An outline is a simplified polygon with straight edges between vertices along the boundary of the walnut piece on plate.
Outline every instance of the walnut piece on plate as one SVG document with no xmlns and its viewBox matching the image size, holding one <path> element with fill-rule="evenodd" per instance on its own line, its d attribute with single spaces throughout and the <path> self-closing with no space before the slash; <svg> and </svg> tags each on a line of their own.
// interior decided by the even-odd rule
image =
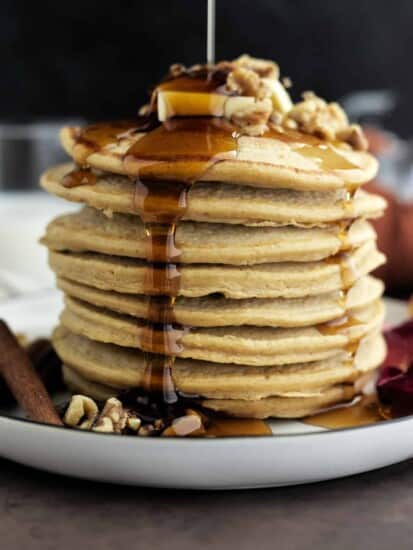
<svg viewBox="0 0 413 550">
<path fill-rule="evenodd" d="M 93 399 L 83 395 L 73 395 L 63 418 L 65 424 L 71 427 L 86 430 L 90 430 L 94 424 L 99 412 L 98 408 Z"/>
<path fill-rule="evenodd" d="M 184 414 L 172 420 L 160 418 L 149 419 L 144 415 L 140 418 L 139 413 L 127 407 L 116 397 L 109 397 L 99 412 L 99 407 L 93 399 L 84 395 L 73 395 L 64 415 L 64 423 L 68 426 L 74 428 L 109 434 L 118 434 L 137 435 L 141 437 L 164 436 L 176 436 L 180 437 L 205 435 L 207 419 L 202 412 L 192 409 L 186 409 Z"/>
<path fill-rule="evenodd" d="M 122 433 L 127 424 L 128 415 L 121 402 L 116 397 L 110 397 L 106 402 L 102 410 L 93 427 L 93 431 L 108 433 Z"/>
<path fill-rule="evenodd" d="M 64 422 L 67 426 L 84 430 L 91 430 L 96 432 L 111 433 L 138 433 L 142 425 L 142 421 L 135 413 L 124 407 L 121 401 L 114 397 L 108 398 L 100 413 L 97 403 L 90 397 L 83 395 L 73 395 L 70 401 L 63 418 Z"/>
</svg>

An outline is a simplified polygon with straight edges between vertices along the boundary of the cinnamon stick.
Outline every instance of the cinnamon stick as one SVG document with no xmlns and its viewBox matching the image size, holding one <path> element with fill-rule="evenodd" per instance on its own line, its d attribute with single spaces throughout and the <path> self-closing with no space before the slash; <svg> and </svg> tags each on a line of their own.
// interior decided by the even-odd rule
<svg viewBox="0 0 413 550">
<path fill-rule="evenodd" d="M 25 350 L 21 347 L 16 338 L 12 333 L 5 322 L 0 320 L 0 374 L 4 379 L 7 385 L 19 404 L 30 419 L 37 422 L 64 426 L 43 383 L 36 372 Z"/>
</svg>

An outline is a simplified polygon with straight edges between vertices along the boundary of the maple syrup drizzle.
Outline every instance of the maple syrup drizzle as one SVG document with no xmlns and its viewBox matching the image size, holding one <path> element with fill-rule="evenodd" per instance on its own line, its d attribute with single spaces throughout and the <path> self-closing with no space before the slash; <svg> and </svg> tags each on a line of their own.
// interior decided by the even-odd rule
<svg viewBox="0 0 413 550">
<path fill-rule="evenodd" d="M 350 289 L 352 285 L 356 282 L 359 277 L 359 273 L 357 267 L 351 254 L 347 252 L 341 252 L 333 256 L 325 259 L 324 262 L 330 265 L 337 265 L 340 270 L 340 274 L 342 282 L 342 290 L 346 291 Z"/>
<path fill-rule="evenodd" d="M 318 325 L 317 328 L 321 334 L 328 336 L 329 335 L 331 336 L 345 333 L 348 330 L 354 327 L 359 326 L 365 324 L 353 316 L 349 312 L 338 319 L 324 323 Z"/>
<path fill-rule="evenodd" d="M 324 259 L 325 263 L 339 266 L 342 284 L 342 288 L 339 292 L 338 299 L 338 305 L 345 310 L 347 298 L 347 292 L 359 278 L 359 274 L 353 258 L 350 253 L 354 248 L 350 243 L 348 236 L 348 232 L 352 222 L 351 220 L 344 220 L 338 223 L 339 229 L 337 235 L 341 242 L 341 250 L 337 255 Z M 321 334 L 328 336 L 332 336 L 344 333 L 354 327 L 365 324 L 350 313 L 346 313 L 341 317 L 329 322 L 319 324 L 317 328 Z M 353 365 L 358 350 L 362 339 L 357 339 L 346 344 L 344 348 L 348 356 L 348 364 Z"/>
<path fill-rule="evenodd" d="M 340 308 L 344 310 L 345 310 L 347 303 L 347 292 L 346 292 L 343 290 L 339 290 L 337 293 L 337 302 Z"/>
<path fill-rule="evenodd" d="M 348 217 L 352 217 L 354 213 L 354 200 L 356 196 L 359 189 L 359 185 L 346 183 L 345 188 L 345 197 L 342 203 L 342 207 L 348 216 Z"/>
<path fill-rule="evenodd" d="M 349 236 L 349 231 L 351 227 L 352 221 L 350 220 L 340 220 L 337 225 L 338 225 L 337 237 L 340 241 L 341 246 L 340 247 L 340 252 L 346 252 L 352 250 L 353 246 L 351 243 Z"/>
<path fill-rule="evenodd" d="M 167 122 L 145 135 L 131 146 L 124 156 L 125 168 L 139 166 L 139 174 L 136 180 L 134 208 L 144 221 L 147 240 L 147 268 L 145 280 L 145 293 L 148 297 L 148 312 L 142 347 L 145 353 L 145 365 L 144 388 L 149 394 L 161 394 L 164 401 L 170 404 L 179 401 L 179 395 L 174 385 L 172 371 L 175 358 L 183 349 L 182 336 L 190 329 L 176 323 L 174 312 L 174 301 L 179 292 L 181 276 L 179 266 L 181 253 L 175 241 L 176 226 L 187 210 L 187 195 L 192 184 L 203 176 L 208 168 L 220 160 L 222 154 L 236 155 L 236 140 L 232 135 L 232 128 L 213 119 L 184 119 Z M 174 180 L 168 180 L 171 162 L 174 168 Z"/>
<path fill-rule="evenodd" d="M 62 185 L 67 188 L 71 188 L 80 186 L 85 185 L 95 185 L 97 180 L 96 174 L 92 172 L 90 168 L 86 168 L 78 167 L 73 170 L 64 176 L 62 180 Z"/>
<path fill-rule="evenodd" d="M 131 120 L 123 120 L 111 122 L 104 122 L 93 124 L 82 129 L 78 134 L 74 136 L 75 142 L 73 150 L 73 157 L 77 163 L 83 167 L 87 167 L 87 161 L 89 156 L 100 151 L 107 146 L 118 143 L 136 133 L 149 132 L 158 125 L 156 117 L 152 114 L 145 117 L 137 117 Z"/>
<path fill-rule="evenodd" d="M 224 418 L 215 417 L 209 420 L 209 425 L 207 424 L 205 436 L 210 437 L 220 437 L 243 436 L 267 436 L 272 435 L 272 431 L 268 423 L 259 419 L 250 419 Z"/>
<path fill-rule="evenodd" d="M 343 334 L 355 327 L 359 327 L 365 323 L 359 320 L 350 313 L 347 313 L 338 319 L 317 325 L 317 328 L 320 333 L 325 336 L 334 336 Z M 350 367 L 354 367 L 354 363 L 356 355 L 362 340 L 362 337 L 355 340 L 351 340 L 344 346 L 344 350 L 347 354 L 346 362 Z"/>
<path fill-rule="evenodd" d="M 230 92 L 226 86 L 227 78 L 230 71 L 229 68 L 213 69 L 201 65 L 199 68 L 193 68 L 187 69 L 181 74 L 175 77 L 168 75 L 155 89 L 155 94 L 157 90 L 169 91 L 173 91 L 197 93 L 202 93 L 230 95 L 235 95 L 235 92 Z"/>
<path fill-rule="evenodd" d="M 333 408 L 329 410 L 304 418 L 302 421 L 307 424 L 314 426 L 332 429 L 340 429 L 374 424 L 382 421 L 386 419 L 385 414 L 378 401 L 376 396 L 365 396 L 343 406 Z"/>
<path fill-rule="evenodd" d="M 263 138 L 272 138 L 290 144 L 295 152 L 300 155 L 315 161 L 319 167 L 325 170 L 353 170 L 359 168 L 340 153 L 340 148 L 339 144 L 331 144 L 321 140 L 314 136 L 308 134 L 304 134 L 295 130 L 285 129 L 281 128 L 271 128 L 264 134 Z M 347 192 L 354 188 L 346 185 Z"/>
<path fill-rule="evenodd" d="M 177 181 L 190 187 L 193 182 L 200 179 L 211 166 L 224 159 L 235 159 L 237 152 L 236 128 L 223 119 L 204 117 L 170 119 L 135 142 L 126 153 L 124 159 L 124 166 L 128 173 L 139 174 L 139 178 L 147 181 L 152 180 Z M 179 199 L 186 206 L 186 194 L 182 194 Z"/>
</svg>

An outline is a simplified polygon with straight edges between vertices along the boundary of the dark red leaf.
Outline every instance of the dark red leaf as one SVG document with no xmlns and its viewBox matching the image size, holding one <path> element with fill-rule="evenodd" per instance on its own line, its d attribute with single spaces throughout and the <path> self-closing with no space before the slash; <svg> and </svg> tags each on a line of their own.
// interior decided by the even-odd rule
<svg viewBox="0 0 413 550">
<path fill-rule="evenodd" d="M 402 338 L 404 342 L 405 348 L 409 356 L 411 362 L 413 359 L 413 319 L 393 328 L 390 332 Z"/>
<path fill-rule="evenodd" d="M 384 407 L 389 408 L 393 417 L 405 416 L 413 413 L 413 319 L 386 332 L 385 336 L 388 348 L 387 356 L 381 368 L 377 383 L 377 392 L 379 400 Z"/>
<path fill-rule="evenodd" d="M 401 371 L 398 367 L 386 367 L 381 371 L 377 386 L 377 391 L 380 402 L 386 407 L 390 407 L 391 413 L 393 417 L 398 417 L 413 414 L 413 367 L 406 372 Z"/>
<path fill-rule="evenodd" d="M 396 366 L 404 371 L 408 369 L 411 361 L 411 356 L 408 347 L 406 343 L 406 339 L 393 330 L 389 330 L 384 333 L 387 346 L 387 355 L 382 367 L 392 366 Z"/>
</svg>

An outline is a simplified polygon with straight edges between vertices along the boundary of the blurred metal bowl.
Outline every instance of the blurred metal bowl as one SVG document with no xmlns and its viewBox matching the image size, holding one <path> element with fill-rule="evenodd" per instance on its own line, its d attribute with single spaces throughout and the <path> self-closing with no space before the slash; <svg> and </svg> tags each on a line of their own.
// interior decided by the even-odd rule
<svg viewBox="0 0 413 550">
<path fill-rule="evenodd" d="M 38 182 L 41 172 L 51 165 L 67 160 L 67 156 L 60 146 L 59 139 L 59 131 L 61 127 L 68 124 L 73 125 L 84 124 L 83 120 L 55 120 L 51 121 L 42 121 L 25 124 L 21 123 L 0 123 L 0 190 L 19 190 L 32 189 L 38 186 Z"/>
</svg>

